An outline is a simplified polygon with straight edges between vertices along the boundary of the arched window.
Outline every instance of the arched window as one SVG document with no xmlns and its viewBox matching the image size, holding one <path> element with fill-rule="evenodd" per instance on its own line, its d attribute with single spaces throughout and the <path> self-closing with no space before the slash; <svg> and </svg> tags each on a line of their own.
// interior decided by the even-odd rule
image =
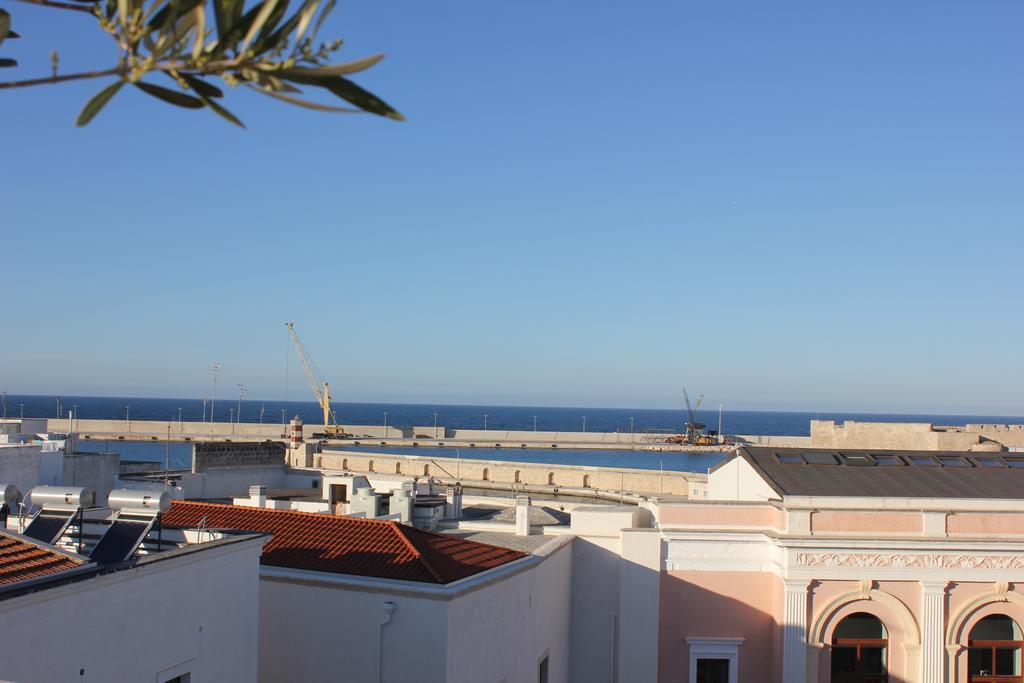
<svg viewBox="0 0 1024 683">
<path fill-rule="evenodd" d="M 374 472 L 374 462 L 375 461 L 371 460 L 368 462 L 368 466 L 367 470 L 370 472 Z"/>
<path fill-rule="evenodd" d="M 346 457 L 342 462 L 342 469 L 344 470 L 348 470 L 348 461 Z"/>
<path fill-rule="evenodd" d="M 843 619 L 836 628 L 833 636 L 831 656 L 831 683 L 888 683 L 887 668 L 887 655 L 888 637 L 885 627 L 877 617 L 866 613 L 854 613 Z"/>
<path fill-rule="evenodd" d="M 995 614 L 983 618 L 972 629 L 969 636 L 968 671 L 970 683 L 1022 683 L 1021 652 L 1024 641 L 1020 628 L 1014 620 L 1005 615 Z"/>
<path fill-rule="evenodd" d="M 489 479 L 489 469 L 485 467 L 482 471 L 482 480 L 484 481 L 488 481 Z"/>
<path fill-rule="evenodd" d="M 555 476 L 553 472 L 549 472 L 548 479 L 548 485 L 553 486 L 555 483 Z"/>
<path fill-rule="evenodd" d="M 395 466 L 395 474 L 401 474 L 401 463 L 396 461 Z"/>
<path fill-rule="evenodd" d="M 519 470 L 515 470 L 514 475 L 514 483 L 521 483 L 520 479 L 521 475 L 521 471 Z"/>
<path fill-rule="evenodd" d="M 582 484 L 584 488 L 589 488 L 590 484 L 590 479 L 589 475 L 583 475 L 583 482 Z"/>
<path fill-rule="evenodd" d="M 425 464 L 423 467 L 423 476 L 429 476 L 430 472 L 430 468 L 429 464 Z"/>
</svg>

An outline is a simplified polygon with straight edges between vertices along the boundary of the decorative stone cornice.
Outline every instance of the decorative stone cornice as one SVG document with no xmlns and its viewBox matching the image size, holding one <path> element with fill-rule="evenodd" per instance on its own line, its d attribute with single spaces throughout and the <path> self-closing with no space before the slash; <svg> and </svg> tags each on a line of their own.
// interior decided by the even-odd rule
<svg viewBox="0 0 1024 683">
<path fill-rule="evenodd" d="M 798 552 L 796 564 L 807 567 L 840 568 L 939 569 L 973 569 L 1024 570 L 1024 556 L 1002 555 L 940 554 L 908 553 L 846 553 L 824 552 Z"/>
</svg>

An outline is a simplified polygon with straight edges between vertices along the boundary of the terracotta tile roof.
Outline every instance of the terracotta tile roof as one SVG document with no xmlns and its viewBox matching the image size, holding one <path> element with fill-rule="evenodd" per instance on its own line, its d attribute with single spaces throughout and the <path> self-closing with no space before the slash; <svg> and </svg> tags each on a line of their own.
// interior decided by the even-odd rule
<svg viewBox="0 0 1024 683">
<path fill-rule="evenodd" d="M 16 535 L 0 530 L 0 585 L 7 585 L 30 579 L 57 574 L 84 565 L 84 561 L 40 545 Z"/>
<path fill-rule="evenodd" d="M 163 518 L 163 525 L 181 528 L 197 528 L 205 518 L 205 528 L 272 533 L 272 538 L 263 548 L 261 563 L 265 565 L 325 572 L 441 584 L 446 584 L 524 557 L 522 552 L 422 530 L 395 522 L 302 512 L 182 501 L 175 501 Z"/>
</svg>

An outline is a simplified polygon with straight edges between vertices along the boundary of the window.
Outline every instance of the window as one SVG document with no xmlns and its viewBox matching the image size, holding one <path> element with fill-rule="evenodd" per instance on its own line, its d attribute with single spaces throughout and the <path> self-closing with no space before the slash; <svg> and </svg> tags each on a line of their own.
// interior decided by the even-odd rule
<svg viewBox="0 0 1024 683">
<path fill-rule="evenodd" d="M 803 455 L 804 459 L 808 464 L 817 465 L 833 465 L 837 464 L 837 459 L 832 453 L 810 452 L 805 452 Z"/>
<path fill-rule="evenodd" d="M 911 464 L 919 466 L 935 466 L 938 464 L 934 457 L 927 455 L 909 455 L 907 457 Z"/>
<path fill-rule="evenodd" d="M 540 661 L 538 669 L 538 683 L 548 683 L 549 679 L 549 660 L 548 656 L 544 656 L 542 660 Z"/>
<path fill-rule="evenodd" d="M 739 659 L 739 648 L 744 642 L 744 638 L 685 638 L 689 648 L 689 683 L 737 683 L 738 679 Z"/>
<path fill-rule="evenodd" d="M 972 467 L 971 463 L 962 457 L 960 456 L 937 456 L 942 466 L 947 467 Z"/>
<path fill-rule="evenodd" d="M 891 454 L 871 453 L 870 455 L 878 466 L 903 466 L 906 464 L 897 455 Z"/>
<path fill-rule="evenodd" d="M 729 659 L 719 659 L 701 658 L 697 660 L 696 683 L 729 683 Z"/>
<path fill-rule="evenodd" d="M 1020 629 L 1016 622 L 1007 616 L 997 614 L 986 617 L 979 621 L 970 632 L 968 656 L 968 679 L 970 683 L 1022 683 L 1021 658 L 1021 650 L 1024 645 Z"/>
<path fill-rule="evenodd" d="M 887 632 L 881 621 L 875 616 L 865 613 L 855 613 L 844 618 L 837 627 L 833 636 L 831 655 L 831 683 L 888 683 L 887 670 Z"/>
<path fill-rule="evenodd" d="M 1020 468 L 1024 467 L 1024 458 L 1016 457 L 1004 457 L 1003 459 L 1009 467 L 1014 468 Z"/>
<path fill-rule="evenodd" d="M 798 453 L 788 453 L 778 452 L 774 454 L 778 461 L 783 464 L 803 464 L 805 459 Z"/>
<path fill-rule="evenodd" d="M 853 454 L 841 453 L 844 465 L 851 466 L 872 466 L 875 464 L 872 458 L 866 454 L 860 453 Z"/>
<path fill-rule="evenodd" d="M 1005 468 L 1006 464 L 999 458 L 995 457 L 975 457 L 974 459 L 978 466 L 988 468 Z"/>
</svg>

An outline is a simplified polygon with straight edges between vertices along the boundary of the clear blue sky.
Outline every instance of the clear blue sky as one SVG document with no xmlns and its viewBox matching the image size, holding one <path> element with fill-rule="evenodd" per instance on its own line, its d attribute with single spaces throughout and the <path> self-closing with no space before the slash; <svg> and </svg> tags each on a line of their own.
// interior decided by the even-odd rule
<svg viewBox="0 0 1024 683">
<path fill-rule="evenodd" d="M 1 93 L 0 188 L 5 313 L 0 344 L 0 388 L 19 393 L 201 396 L 208 391 L 210 362 L 222 363 L 221 382 L 248 384 L 250 398 L 284 396 L 286 321 L 292 319 L 341 400 L 677 407 L 681 385 L 732 408 L 1022 414 L 1024 193 L 1024 4 L 1017 2 L 451 2 L 342 0 L 322 36 L 346 38 L 345 56 L 387 52 L 387 60 L 357 80 L 407 114 L 408 122 L 300 111 L 244 92 L 229 92 L 228 103 L 250 127 L 239 131 L 208 112 L 180 111 L 127 89 L 85 130 L 72 125 L 77 112 L 102 81 Z M 0 77 L 46 75 L 50 49 L 59 46 L 65 70 L 110 67 L 115 51 L 87 18 L 13 3 L 14 27 L 26 37 L 0 47 L 23 64 Z M 291 397 L 305 396 L 292 355 Z"/>
</svg>

